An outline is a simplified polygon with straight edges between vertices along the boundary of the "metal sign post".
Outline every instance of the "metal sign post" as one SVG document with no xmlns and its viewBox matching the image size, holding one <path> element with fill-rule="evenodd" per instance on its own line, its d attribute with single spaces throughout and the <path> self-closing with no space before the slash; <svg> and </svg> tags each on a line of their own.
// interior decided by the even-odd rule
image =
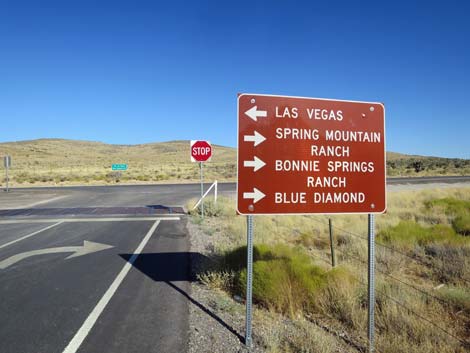
<svg viewBox="0 0 470 353">
<path fill-rule="evenodd" d="M 330 217 L 329 220 L 329 227 L 330 243 L 331 257 L 332 263 L 332 267 L 335 267 L 336 265 L 336 260 L 334 248 L 333 230 L 332 221 Z"/>
<path fill-rule="evenodd" d="M 248 214 L 247 219 L 247 272 L 246 307 L 246 324 L 245 339 L 245 343 L 248 348 L 252 348 L 252 287 L 253 265 L 253 216 Z"/>
<path fill-rule="evenodd" d="M 204 196 L 203 179 L 203 162 L 199 162 L 200 166 L 200 178 L 201 194 L 201 198 L 202 202 L 201 203 L 201 216 L 203 220 L 204 218 L 204 202 L 203 198 Z"/>
<path fill-rule="evenodd" d="M 9 169 L 11 165 L 11 156 L 8 156 L 8 155 L 4 157 L 4 162 L 5 172 L 6 178 L 5 176 L 6 186 L 6 192 L 9 192 Z"/>
<path fill-rule="evenodd" d="M 5 168 L 6 174 L 6 192 L 9 192 L 9 180 L 8 169 L 10 168 L 6 167 L 8 168 Z"/>
<path fill-rule="evenodd" d="M 374 214 L 369 214 L 368 217 L 368 333 L 369 349 L 369 353 L 374 353 L 374 342 L 375 326 L 374 322 L 375 302 L 375 223 Z"/>
</svg>

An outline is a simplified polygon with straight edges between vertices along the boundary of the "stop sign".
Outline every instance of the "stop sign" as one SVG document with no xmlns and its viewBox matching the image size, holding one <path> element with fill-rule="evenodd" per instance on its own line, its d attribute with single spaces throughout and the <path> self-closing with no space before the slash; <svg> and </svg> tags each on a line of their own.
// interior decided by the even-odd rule
<svg viewBox="0 0 470 353">
<path fill-rule="evenodd" d="M 212 153 L 212 149 L 211 145 L 209 141 L 204 141 L 192 140 L 191 143 L 191 161 L 194 162 L 204 162 L 210 160 Z"/>
</svg>

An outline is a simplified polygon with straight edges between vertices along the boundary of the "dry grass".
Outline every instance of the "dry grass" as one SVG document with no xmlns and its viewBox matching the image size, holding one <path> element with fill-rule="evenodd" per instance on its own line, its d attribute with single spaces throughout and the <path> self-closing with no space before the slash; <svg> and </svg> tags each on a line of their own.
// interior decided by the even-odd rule
<svg viewBox="0 0 470 353">
<path fill-rule="evenodd" d="M 262 327 L 260 328 L 267 333 L 263 340 L 267 347 L 267 353 L 333 353 L 346 352 L 344 346 L 340 344 L 336 338 L 322 330 L 304 318 L 300 318 L 296 320 L 285 320 L 276 313 L 263 310 L 259 310 L 255 312 L 255 324 Z"/>
<path fill-rule="evenodd" d="M 56 139 L 38 139 L 40 140 L 0 143 L 0 153 L 11 155 L 13 159 L 13 165 L 11 171 L 12 186 L 90 184 L 129 183 L 186 182 L 198 181 L 199 176 L 198 164 L 190 162 L 189 153 L 189 141 L 176 141 L 135 145 L 113 145 L 97 142 Z M 434 160 L 430 157 L 410 156 L 389 152 L 386 159 L 391 163 L 400 164 L 404 163 L 404 167 L 388 168 L 390 175 L 422 176 L 427 175 L 462 175 L 470 173 L 470 161 L 466 160 L 439 159 L 438 167 L 429 168 L 419 172 L 415 172 L 414 168 L 407 168 L 408 162 L 417 158 L 424 161 Z M 228 147 L 214 145 L 212 161 L 205 164 L 205 175 L 207 180 L 232 181 L 236 179 L 236 149 Z M 129 170 L 120 174 L 111 171 L 112 163 L 125 163 L 129 164 Z M 463 166 L 455 168 L 456 163 Z"/>
<path fill-rule="evenodd" d="M 199 164 L 190 162 L 189 150 L 190 146 L 189 141 L 177 141 L 136 145 L 112 145 L 96 142 L 53 139 L 41 139 L 43 140 L 26 141 L 0 144 L 1 153 L 12 155 L 13 162 L 10 177 L 13 186 L 24 185 L 100 184 L 107 183 L 134 183 L 143 182 L 147 183 L 171 181 L 179 182 L 199 181 Z M 205 177 L 209 180 L 234 180 L 236 173 L 235 165 L 236 153 L 234 148 L 219 146 L 213 146 L 213 159 L 205 164 Z M 119 174 L 111 170 L 112 163 L 127 163 L 130 169 Z"/>
<path fill-rule="evenodd" d="M 385 232 L 404 221 L 418 226 L 421 233 L 443 228 L 452 233 L 453 241 L 435 234 L 429 241 L 421 242 L 415 237 L 400 236 L 399 240 L 392 236 L 386 242 L 387 248 L 377 245 L 377 318 L 377 351 L 391 353 L 399 352 L 416 353 L 441 352 L 463 352 L 467 350 L 454 336 L 462 340 L 470 340 L 470 311 L 468 306 L 470 255 L 470 237 L 457 234 L 452 228 L 453 216 L 438 207 L 425 207 L 432 200 L 447 198 L 470 201 L 470 188 L 451 189 L 395 192 L 389 194 L 387 214 L 376 216 L 378 233 Z M 367 334 L 367 294 L 366 290 L 367 232 L 367 217 L 362 215 L 337 215 L 332 217 L 338 261 L 341 267 L 348 269 L 340 276 L 327 277 L 328 284 L 316 290 L 313 298 L 314 306 L 292 306 L 297 310 L 285 310 L 286 306 L 270 306 L 272 310 L 285 312 L 293 322 L 306 319 L 298 316 L 299 308 L 306 315 L 320 315 L 332 325 L 345 330 L 365 344 L 364 338 Z M 327 273 L 330 269 L 329 238 L 327 216 L 311 216 L 255 217 L 255 244 L 282 244 L 286 246 L 303 248 L 315 263 Z M 234 199 L 222 198 L 217 206 L 207 204 L 208 208 L 217 207 L 216 217 L 207 217 L 201 227 L 206 230 L 211 229 L 211 238 L 216 253 L 223 254 L 237 247 L 246 245 L 246 217 L 235 216 Z M 310 352 L 305 347 L 312 344 L 305 335 L 303 329 L 295 329 L 298 340 L 286 340 L 280 335 L 273 335 L 273 351 Z M 311 334 L 316 339 L 326 343 L 332 337 L 325 333 L 316 332 Z M 234 287 L 223 280 L 220 289 L 232 291 Z M 273 267 L 265 266 L 273 272 Z M 399 252 L 391 251 L 395 247 Z"/>
</svg>

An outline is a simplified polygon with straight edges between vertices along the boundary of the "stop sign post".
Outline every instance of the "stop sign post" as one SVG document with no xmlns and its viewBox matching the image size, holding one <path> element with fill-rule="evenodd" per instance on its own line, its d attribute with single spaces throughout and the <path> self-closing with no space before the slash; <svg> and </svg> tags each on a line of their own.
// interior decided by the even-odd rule
<svg viewBox="0 0 470 353">
<path fill-rule="evenodd" d="M 206 162 L 210 160 L 212 155 L 212 147 L 209 141 L 201 140 L 191 140 L 190 147 L 190 154 L 192 162 L 199 162 L 200 167 L 201 199 L 201 217 L 204 218 L 204 204 L 203 197 L 204 193 L 203 180 L 203 162 Z"/>
</svg>

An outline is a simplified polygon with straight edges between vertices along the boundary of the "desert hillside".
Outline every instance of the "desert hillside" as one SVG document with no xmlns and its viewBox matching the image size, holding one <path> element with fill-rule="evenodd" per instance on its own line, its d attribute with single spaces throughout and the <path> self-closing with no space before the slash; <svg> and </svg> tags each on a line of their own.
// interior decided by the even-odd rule
<svg viewBox="0 0 470 353">
<path fill-rule="evenodd" d="M 198 165 L 189 161 L 189 141 L 175 141 L 134 145 L 115 145 L 98 142 L 57 139 L 39 139 L 37 140 L 0 143 L 0 155 L 11 155 L 13 162 L 10 177 L 12 185 L 67 184 L 133 182 L 162 182 L 169 181 L 182 182 L 197 181 L 199 177 Z M 428 175 L 459 175 L 470 174 L 470 160 L 415 156 L 389 152 L 387 156 L 388 174 L 392 176 L 409 175 L 421 176 Z M 205 165 L 205 176 L 208 181 L 216 179 L 223 181 L 236 179 L 236 148 L 213 145 L 213 159 Z M 127 163 L 130 170 L 119 173 L 111 171 L 112 163 Z"/>
</svg>

